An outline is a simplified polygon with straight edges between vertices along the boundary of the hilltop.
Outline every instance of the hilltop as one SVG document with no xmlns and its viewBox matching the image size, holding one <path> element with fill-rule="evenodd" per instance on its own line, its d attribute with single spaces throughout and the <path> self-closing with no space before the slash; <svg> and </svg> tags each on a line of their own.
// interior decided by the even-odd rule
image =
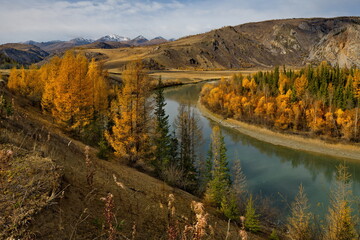
<svg viewBox="0 0 360 240">
<path fill-rule="evenodd" d="M 322 61 L 327 61 L 333 65 L 337 64 L 341 66 L 360 66 L 360 17 L 340 17 L 334 18 L 286 19 L 243 24 L 236 26 L 223 27 L 206 33 L 182 38 L 176 41 L 163 43 L 156 46 L 145 46 L 130 48 L 106 50 L 100 49 L 92 49 L 87 51 L 101 52 L 109 57 L 104 66 L 109 69 L 117 68 L 131 60 L 140 58 L 157 63 L 156 65 L 168 68 L 217 69 L 262 68 L 270 68 L 276 65 L 302 66 L 308 63 L 318 63 Z"/>
</svg>

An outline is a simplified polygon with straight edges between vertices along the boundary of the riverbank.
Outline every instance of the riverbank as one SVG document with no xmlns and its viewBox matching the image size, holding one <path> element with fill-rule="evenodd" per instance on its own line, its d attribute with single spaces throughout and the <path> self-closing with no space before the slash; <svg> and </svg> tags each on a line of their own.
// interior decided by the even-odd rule
<svg viewBox="0 0 360 240">
<path fill-rule="evenodd" d="M 275 132 L 271 130 L 258 126 L 249 124 L 233 119 L 225 119 L 221 116 L 217 114 L 212 112 L 208 109 L 201 103 L 199 98 L 197 106 L 201 113 L 206 117 L 226 127 L 228 127 L 238 131 L 241 133 L 265 142 L 298 150 L 310 152 L 325 155 L 356 160 L 360 160 L 360 146 L 352 145 L 340 144 L 335 144 L 327 143 L 323 141 L 318 139 L 308 138 L 287 134 Z"/>
</svg>

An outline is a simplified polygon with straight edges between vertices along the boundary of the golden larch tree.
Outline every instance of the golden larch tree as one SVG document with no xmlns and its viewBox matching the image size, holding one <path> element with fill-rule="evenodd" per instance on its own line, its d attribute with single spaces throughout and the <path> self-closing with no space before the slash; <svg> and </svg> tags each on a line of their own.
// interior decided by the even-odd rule
<svg viewBox="0 0 360 240">
<path fill-rule="evenodd" d="M 105 133 L 106 138 L 114 149 L 117 156 L 126 160 L 129 164 L 133 165 L 142 160 L 152 160 L 149 156 L 151 151 L 150 143 L 151 109 L 149 98 L 150 94 L 149 81 L 140 61 L 136 61 L 128 64 L 122 74 L 123 86 L 120 93 L 118 92 L 116 100 L 112 105 L 118 108 L 116 113 L 114 113 L 112 117 L 114 124 L 110 132 Z"/>
</svg>

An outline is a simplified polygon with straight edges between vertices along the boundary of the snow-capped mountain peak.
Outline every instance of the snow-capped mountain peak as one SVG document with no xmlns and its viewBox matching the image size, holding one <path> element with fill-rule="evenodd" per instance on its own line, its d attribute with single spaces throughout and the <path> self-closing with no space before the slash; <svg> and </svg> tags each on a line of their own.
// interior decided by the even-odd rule
<svg viewBox="0 0 360 240">
<path fill-rule="evenodd" d="M 91 39 L 87 39 L 82 37 L 78 37 L 78 38 L 71 39 L 69 42 L 73 43 L 77 45 L 81 45 L 88 44 L 93 42 L 95 41 Z"/>
<path fill-rule="evenodd" d="M 107 35 L 98 39 L 97 41 L 109 41 L 120 42 L 129 41 L 130 39 L 130 38 L 117 35 L 118 34 L 110 34 L 108 35 Z"/>
</svg>

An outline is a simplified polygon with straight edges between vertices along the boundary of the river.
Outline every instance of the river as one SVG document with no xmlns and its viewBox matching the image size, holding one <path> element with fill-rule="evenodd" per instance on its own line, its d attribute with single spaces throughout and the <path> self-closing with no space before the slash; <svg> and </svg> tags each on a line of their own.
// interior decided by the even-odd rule
<svg viewBox="0 0 360 240">
<path fill-rule="evenodd" d="M 232 129 L 220 126 L 225 139 L 228 159 L 231 166 L 233 159 L 240 159 L 243 171 L 247 178 L 248 189 L 254 194 L 270 197 L 274 200 L 274 204 L 281 209 L 284 214 L 288 213 L 288 206 L 293 200 L 298 191 L 299 184 L 302 184 L 308 197 L 313 212 L 322 216 L 327 212 L 330 190 L 336 179 L 336 168 L 339 163 L 345 162 L 349 169 L 353 184 L 353 190 L 354 196 L 359 196 L 360 190 L 360 162 L 352 161 L 295 150 L 260 141 L 240 133 Z M 181 102 L 190 103 L 199 115 L 202 132 L 204 141 L 200 148 L 200 157 L 205 158 L 209 147 L 211 128 L 215 123 L 202 115 L 196 106 L 201 88 L 205 84 L 203 83 L 168 88 L 163 92 L 166 100 L 166 111 L 169 116 L 170 123 L 172 124 L 177 115 L 179 105 Z"/>
</svg>

